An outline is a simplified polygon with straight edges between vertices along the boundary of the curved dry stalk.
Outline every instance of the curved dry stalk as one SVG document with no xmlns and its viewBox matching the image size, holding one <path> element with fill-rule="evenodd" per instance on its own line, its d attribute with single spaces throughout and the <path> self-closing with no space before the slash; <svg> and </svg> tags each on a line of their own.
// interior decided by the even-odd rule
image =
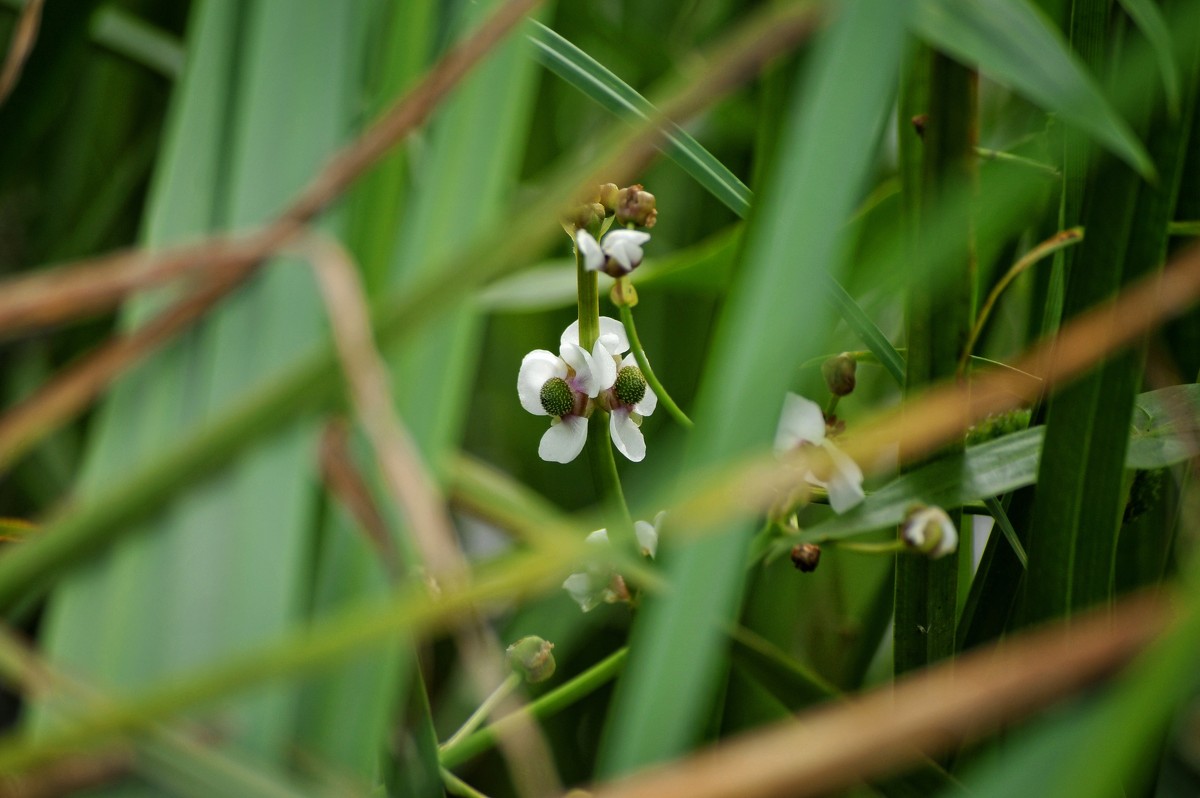
<svg viewBox="0 0 1200 798">
<path fill-rule="evenodd" d="M 305 225 L 337 199 L 361 175 L 387 153 L 389 149 L 422 124 L 450 92 L 541 0 L 508 0 L 471 35 L 445 55 L 427 74 L 359 137 L 333 155 L 281 215 L 256 232 L 240 237 L 217 236 L 154 254 L 142 249 L 115 253 L 101 258 L 82 260 L 7 281 L 0 291 L 0 332 L 10 333 L 53 324 L 113 307 L 132 292 L 200 271 L 219 279 L 228 271 L 253 267 L 293 239 Z"/>
<path fill-rule="evenodd" d="M 365 293 L 351 256 L 339 243 L 327 237 L 307 235 L 291 249 L 311 262 L 323 297 L 355 412 L 370 442 L 389 492 L 404 515 L 436 590 L 461 591 L 471 580 L 470 566 L 460 548 L 444 498 L 396 410 L 384 361 L 374 343 Z M 513 780 L 521 795 L 540 796 L 556 793 L 562 787 L 549 748 L 537 725 L 527 717 L 525 722 L 508 729 L 499 742 Z M 454 630 L 463 664 L 474 681 L 480 698 L 486 703 L 495 685 L 509 679 L 496 635 L 477 614 L 472 613 Z M 510 692 L 493 703 L 506 715 L 520 711 L 520 699 Z"/>
<path fill-rule="evenodd" d="M 0 70 L 0 106 L 4 103 L 17 84 L 24 66 L 36 42 L 45 0 L 29 0 L 21 12 L 14 29 L 10 45 L 3 66 Z"/>
<path fill-rule="evenodd" d="M 984 736 L 1005 724 L 1017 721 L 1114 673 L 1165 630 L 1171 615 L 1168 602 L 1158 593 L 1131 598 L 1117 606 L 1061 623 L 1006 639 L 1003 644 L 966 654 L 950 663 L 934 666 L 857 698 L 815 710 L 766 730 L 747 733 L 727 744 L 597 789 L 595 798 L 752 798 L 782 795 L 818 795 L 893 773 L 922 756 L 933 756 Z"/>
</svg>

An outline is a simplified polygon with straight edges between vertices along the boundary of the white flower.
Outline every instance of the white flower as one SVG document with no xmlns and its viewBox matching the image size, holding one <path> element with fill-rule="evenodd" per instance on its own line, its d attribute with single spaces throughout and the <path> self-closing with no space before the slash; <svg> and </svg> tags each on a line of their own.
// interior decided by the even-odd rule
<svg viewBox="0 0 1200 798">
<path fill-rule="evenodd" d="M 617 603 L 631 599 L 621 576 L 606 566 L 589 565 L 584 571 L 573 573 L 564 581 L 563 587 L 584 612 L 589 612 L 601 603 Z M 634 530 L 642 555 L 654 558 L 657 550 L 659 532 L 666 512 L 661 510 L 655 517 L 653 523 L 640 520 L 634 522 Z M 592 545 L 611 546 L 606 528 L 589 533 L 586 542 Z"/>
<path fill-rule="evenodd" d="M 640 429 L 641 419 L 652 414 L 657 406 L 657 396 L 649 386 L 637 365 L 635 358 L 631 352 L 620 362 L 618 372 L 621 377 L 615 381 L 609 393 L 610 419 L 610 436 L 617 449 L 629 460 L 639 462 L 644 459 L 646 450 L 644 436 Z M 638 391 L 643 391 L 641 397 L 637 399 Z"/>
<path fill-rule="evenodd" d="M 957 548 L 958 538 L 957 531 L 952 521 L 943 509 L 939 507 L 917 506 L 911 510 L 901 529 L 901 536 L 905 543 L 933 559 L 939 558 L 954 552 Z"/>
<path fill-rule="evenodd" d="M 823 411 L 816 403 L 792 393 L 787 393 L 775 440 L 776 452 L 787 452 L 804 445 L 818 446 L 825 449 L 831 461 L 832 473 L 822 480 L 810 471 L 804 478 L 812 484 L 827 489 L 830 505 L 836 513 L 844 513 L 862 501 L 865 495 L 862 488 L 863 474 L 858 465 L 847 455 L 826 438 L 826 427 Z"/>
<path fill-rule="evenodd" d="M 576 232 L 575 240 L 579 251 L 583 257 L 585 269 L 591 271 L 603 271 L 613 277 L 623 276 L 639 266 L 643 259 L 642 245 L 650 239 L 650 233 L 625 229 L 618 229 L 608 232 L 599 243 L 586 229 L 581 229 Z"/>
<path fill-rule="evenodd" d="M 544 460 L 568 464 L 579 455 L 586 441 L 587 417 L 590 413 L 589 401 L 612 387 L 617 377 L 617 363 L 621 353 L 628 350 L 629 344 L 623 327 L 619 321 L 601 316 L 599 336 L 590 353 L 578 344 L 578 322 L 573 322 L 560 337 L 560 356 L 541 349 L 528 353 L 523 359 L 518 376 L 518 395 L 523 408 L 532 414 L 552 416 L 551 426 L 543 436 L 539 445 L 539 456 Z"/>
</svg>

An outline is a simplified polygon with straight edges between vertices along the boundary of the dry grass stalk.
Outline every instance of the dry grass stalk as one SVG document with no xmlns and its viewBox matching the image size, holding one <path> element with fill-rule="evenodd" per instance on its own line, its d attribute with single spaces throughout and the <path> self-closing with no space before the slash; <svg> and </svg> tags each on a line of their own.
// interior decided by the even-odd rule
<svg viewBox="0 0 1200 798">
<path fill-rule="evenodd" d="M 22 10 L 15 26 L 11 42 L 3 66 L 0 70 L 0 106 L 5 102 L 17 84 L 25 64 L 36 43 L 44 4 L 44 0 L 29 0 Z"/>
</svg>

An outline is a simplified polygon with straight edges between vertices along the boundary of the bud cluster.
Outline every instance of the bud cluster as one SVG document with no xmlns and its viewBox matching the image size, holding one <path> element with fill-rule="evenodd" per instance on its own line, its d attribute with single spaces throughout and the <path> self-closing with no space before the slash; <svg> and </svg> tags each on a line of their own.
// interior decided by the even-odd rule
<svg viewBox="0 0 1200 798">
<path fill-rule="evenodd" d="M 654 226 L 657 219 L 656 198 L 638 183 L 622 188 L 613 183 L 607 183 L 600 186 L 583 202 L 567 211 L 562 218 L 563 226 L 572 237 L 580 230 L 587 230 L 594 236 L 598 236 L 606 226 L 614 221 L 623 227 L 635 226 L 649 229 Z"/>
</svg>

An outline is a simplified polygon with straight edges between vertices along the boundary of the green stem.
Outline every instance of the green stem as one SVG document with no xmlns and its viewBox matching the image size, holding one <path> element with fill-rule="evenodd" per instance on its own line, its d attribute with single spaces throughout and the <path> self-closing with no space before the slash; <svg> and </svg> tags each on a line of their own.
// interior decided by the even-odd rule
<svg viewBox="0 0 1200 798">
<path fill-rule="evenodd" d="M 837 394 L 832 394 L 824 410 L 824 415 L 827 420 L 833 417 L 836 411 L 840 398 Z"/>
<path fill-rule="evenodd" d="M 1016 165 L 1024 166 L 1041 172 L 1056 179 L 1061 179 L 1061 171 L 1052 165 L 1004 151 L 985 148 L 976 146 L 974 151 L 982 159 L 1000 161 Z"/>
<path fill-rule="evenodd" d="M 448 745 L 441 751 L 440 757 L 443 768 L 455 767 L 494 747 L 502 733 L 515 725 L 534 719 L 547 718 L 578 702 L 615 678 L 624 666 L 628 649 L 622 648 L 564 684 L 529 703 L 519 710 L 479 730 L 452 746 Z"/>
<path fill-rule="evenodd" d="M 441 773 L 442 779 L 447 791 L 452 794 L 466 798 L 488 798 L 488 796 L 472 787 L 444 768 L 442 768 Z"/>
<path fill-rule="evenodd" d="M 579 325 L 579 345 L 590 353 L 599 335 L 599 305 L 598 274 L 585 269 L 582 255 L 576 245 L 577 285 L 577 305 Z"/>
<path fill-rule="evenodd" d="M 587 440 L 594 482 L 601 500 L 613 504 L 621 513 L 624 523 L 616 536 L 618 540 L 627 538 L 632 546 L 633 538 L 633 523 L 625 501 L 608 433 L 608 414 L 597 407 L 589 421 Z M 585 269 L 582 255 L 576 246 L 577 285 L 579 332 L 579 345 L 590 351 L 599 336 L 599 308 L 598 275 Z"/>
<path fill-rule="evenodd" d="M 619 305 L 619 312 L 629 340 L 633 354 L 647 382 L 660 401 L 677 422 L 689 429 L 693 427 L 693 423 L 679 407 L 670 396 L 651 368 L 637 333 L 632 314 L 632 309 L 626 305 Z"/>
<path fill-rule="evenodd" d="M 844 550 L 867 554 L 891 554 L 903 552 L 906 548 L 903 542 L 898 540 L 879 542 L 861 542 L 837 541 L 833 543 L 833 547 Z"/>
<path fill-rule="evenodd" d="M 521 677 L 515 672 L 509 675 L 480 705 L 467 720 L 446 742 L 439 746 L 439 751 L 443 751 L 455 745 L 476 730 L 492 712 L 498 704 L 511 694 L 521 681 Z"/>
<path fill-rule="evenodd" d="M 1200 236 L 1200 221 L 1189 221 L 1182 220 L 1169 222 L 1168 231 L 1171 236 Z"/>
</svg>

